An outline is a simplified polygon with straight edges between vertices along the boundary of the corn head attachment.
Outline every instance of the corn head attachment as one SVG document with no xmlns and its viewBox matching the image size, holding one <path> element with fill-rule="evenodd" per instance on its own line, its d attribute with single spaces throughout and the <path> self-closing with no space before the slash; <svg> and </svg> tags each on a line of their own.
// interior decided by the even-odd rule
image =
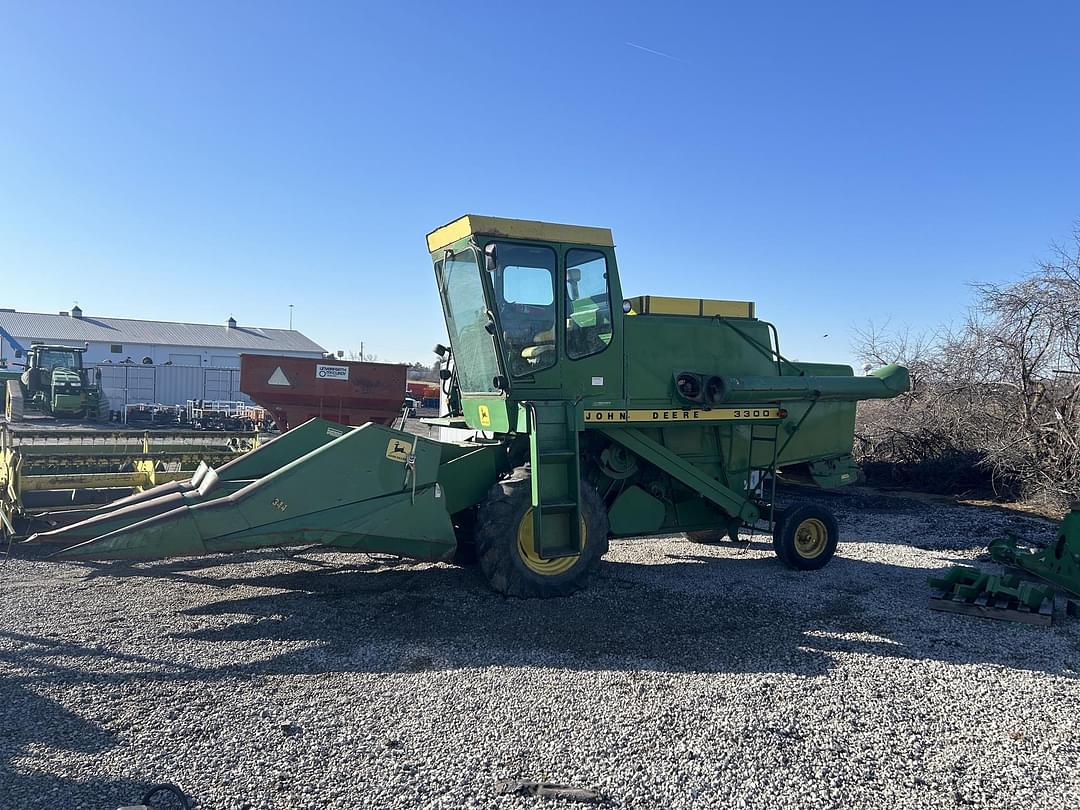
<svg viewBox="0 0 1080 810">
<path fill-rule="evenodd" d="M 908 389 L 907 369 L 893 365 L 859 378 L 848 365 L 792 362 L 781 354 L 776 328 L 757 318 L 752 302 L 641 296 L 624 299 L 610 230 L 468 215 L 434 231 L 427 237 L 451 346 L 438 346 L 449 413 L 434 422 L 459 440 L 437 441 L 374 424 L 353 428 L 313 421 L 244 457 L 169 489 L 154 490 L 36 538 L 79 543 L 63 551 L 65 558 L 150 558 L 313 543 L 434 560 L 473 558 L 494 589 L 515 596 L 557 596 L 580 589 L 613 538 L 684 532 L 699 542 L 737 536 L 746 526 L 772 531 L 777 555 L 789 567 L 811 571 L 826 564 L 837 548 L 837 522 L 825 507 L 808 503 L 782 511 L 776 504 L 776 482 L 781 476 L 825 488 L 854 483 L 859 473 L 851 458 L 856 401 L 897 396 Z"/>
<path fill-rule="evenodd" d="M 315 419 L 217 472 L 208 469 L 181 491 L 169 491 L 130 502 L 37 539 L 73 540 L 89 535 L 94 538 L 67 548 L 58 555 L 65 559 L 151 559 L 313 543 L 361 551 L 398 553 L 420 559 L 441 560 L 453 557 L 456 541 L 450 510 L 458 511 L 463 501 L 472 501 L 495 481 L 496 445 L 461 446 L 431 441 L 375 424 L 351 428 Z M 457 470 L 467 470 L 467 477 L 454 476 Z M 274 447 L 289 438 L 287 446 Z"/>
</svg>

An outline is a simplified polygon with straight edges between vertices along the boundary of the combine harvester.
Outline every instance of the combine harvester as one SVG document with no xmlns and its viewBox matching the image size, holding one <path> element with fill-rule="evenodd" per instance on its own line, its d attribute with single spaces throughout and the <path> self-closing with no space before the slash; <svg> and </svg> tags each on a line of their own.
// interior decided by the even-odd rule
<svg viewBox="0 0 1080 810">
<path fill-rule="evenodd" d="M 187 482 L 155 489 L 38 539 L 76 543 L 59 555 L 67 559 L 150 559 L 309 543 L 443 561 L 473 557 L 495 590 L 522 598 L 564 595 L 581 587 L 613 538 L 685 532 L 698 541 L 737 536 L 744 526 L 769 530 L 779 559 L 796 569 L 824 567 L 837 547 L 837 521 L 824 506 L 804 503 L 784 511 L 775 508 L 777 474 L 835 488 L 858 477 L 851 455 L 856 400 L 894 397 L 908 389 L 907 369 L 894 365 L 857 378 L 849 366 L 791 362 L 780 353 L 775 327 L 756 318 L 753 303 L 649 296 L 623 298 L 610 230 L 467 215 L 427 235 L 451 345 L 435 351 L 450 362 L 443 372 L 451 412 L 437 424 L 475 432 L 467 441 L 435 441 L 374 423 L 350 428 L 315 419 L 216 471 L 203 468 Z"/>
</svg>

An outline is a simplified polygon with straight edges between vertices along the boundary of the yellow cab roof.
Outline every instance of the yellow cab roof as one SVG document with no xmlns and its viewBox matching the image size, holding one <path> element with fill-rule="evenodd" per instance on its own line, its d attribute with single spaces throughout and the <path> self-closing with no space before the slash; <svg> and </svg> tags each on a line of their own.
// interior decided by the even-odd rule
<svg viewBox="0 0 1080 810">
<path fill-rule="evenodd" d="M 581 244 L 597 246 L 614 246 L 611 229 L 495 217 L 467 214 L 431 232 L 426 236 L 430 253 L 439 250 L 468 235 L 479 234 L 524 240 Z"/>
</svg>

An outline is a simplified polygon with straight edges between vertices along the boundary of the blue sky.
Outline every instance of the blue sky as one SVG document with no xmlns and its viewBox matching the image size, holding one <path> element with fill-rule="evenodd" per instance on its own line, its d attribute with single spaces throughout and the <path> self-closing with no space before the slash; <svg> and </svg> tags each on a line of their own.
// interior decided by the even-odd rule
<svg viewBox="0 0 1080 810">
<path fill-rule="evenodd" d="M 79 303 L 88 314 L 135 317 L 284 326 L 292 303 L 297 327 L 329 349 L 364 349 L 388 360 L 426 360 L 444 331 L 423 237 L 428 230 L 466 212 L 608 226 L 614 230 L 625 292 L 757 300 L 761 317 L 777 322 L 785 354 L 809 360 L 851 360 L 850 330 L 870 319 L 920 329 L 963 317 L 971 280 L 1008 280 L 1029 269 L 1080 217 L 1080 62 L 1076 57 L 1077 3 L 468 3 L 31 3 L 0 0 L 0 306 L 48 313 Z"/>
</svg>

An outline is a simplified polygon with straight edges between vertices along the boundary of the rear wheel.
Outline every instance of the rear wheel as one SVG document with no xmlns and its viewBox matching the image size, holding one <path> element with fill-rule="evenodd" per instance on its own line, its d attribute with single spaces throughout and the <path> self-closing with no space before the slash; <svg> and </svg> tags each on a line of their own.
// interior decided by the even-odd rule
<svg viewBox="0 0 1080 810">
<path fill-rule="evenodd" d="M 816 504 L 802 504 L 786 510 L 777 518 L 773 538 L 774 549 L 778 557 L 789 567 L 801 570 L 817 570 L 827 564 L 836 551 L 838 540 L 838 525 L 836 519 L 828 509 Z"/>
<path fill-rule="evenodd" d="M 542 598 L 568 595 L 584 587 L 588 575 L 608 549 L 608 526 L 606 512 L 598 495 L 588 484 L 580 484 L 582 549 L 578 555 L 545 560 L 536 555 L 533 546 L 533 509 L 531 502 L 529 472 L 520 468 L 511 477 L 494 485 L 478 509 L 475 539 L 478 565 L 493 588 L 503 594 L 525 598 Z"/>
</svg>

